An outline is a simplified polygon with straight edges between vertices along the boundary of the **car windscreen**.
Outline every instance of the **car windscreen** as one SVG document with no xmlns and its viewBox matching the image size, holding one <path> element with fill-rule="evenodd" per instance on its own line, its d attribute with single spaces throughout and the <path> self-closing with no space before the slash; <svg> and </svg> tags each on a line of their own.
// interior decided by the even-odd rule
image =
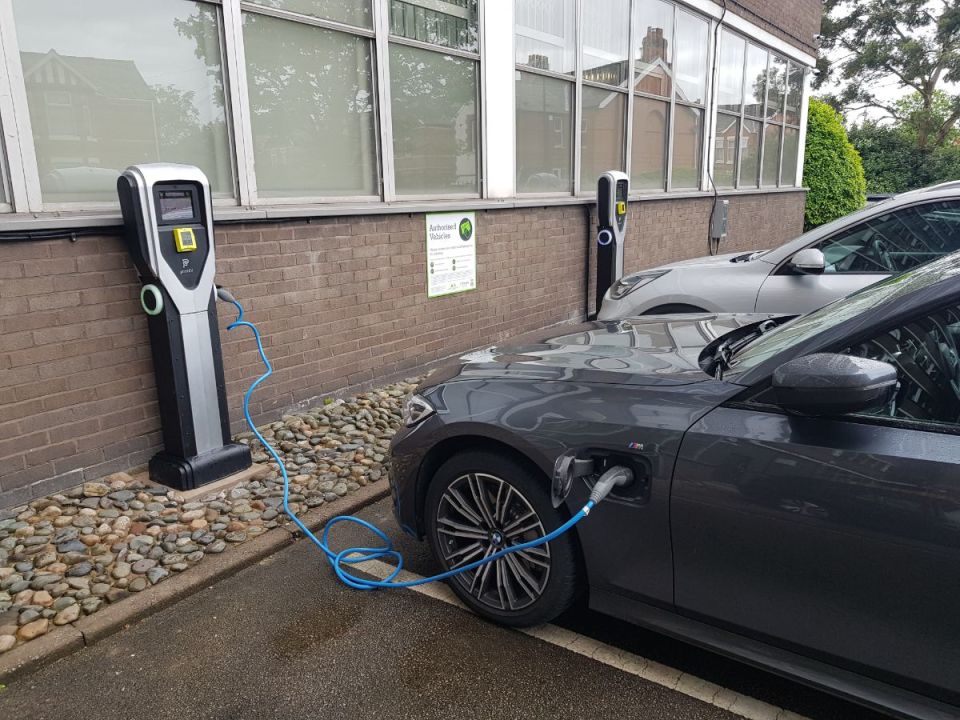
<svg viewBox="0 0 960 720">
<path fill-rule="evenodd" d="M 960 253 L 956 253 L 929 264 L 876 283 L 785 324 L 757 338 L 734 355 L 724 376 L 728 377 L 748 371 L 793 346 L 826 330 L 879 306 L 960 273 Z"/>
</svg>

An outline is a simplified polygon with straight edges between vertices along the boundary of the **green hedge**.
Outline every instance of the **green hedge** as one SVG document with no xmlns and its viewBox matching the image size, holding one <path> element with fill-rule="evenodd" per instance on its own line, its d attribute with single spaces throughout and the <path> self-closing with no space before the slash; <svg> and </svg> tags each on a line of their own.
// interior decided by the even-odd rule
<svg viewBox="0 0 960 720">
<path fill-rule="evenodd" d="M 819 100 L 811 99 L 809 108 L 803 177 L 803 184 L 809 188 L 805 212 L 805 227 L 809 229 L 825 223 L 863 207 L 866 201 L 866 183 L 861 159 L 857 151 L 848 139 L 841 117 L 831 106 Z"/>
</svg>

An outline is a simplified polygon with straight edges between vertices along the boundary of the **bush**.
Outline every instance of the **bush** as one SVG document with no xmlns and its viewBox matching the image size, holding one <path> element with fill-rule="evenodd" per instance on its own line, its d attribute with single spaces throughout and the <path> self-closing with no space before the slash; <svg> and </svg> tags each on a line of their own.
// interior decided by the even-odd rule
<svg viewBox="0 0 960 720">
<path fill-rule="evenodd" d="M 804 185 L 809 188 L 805 212 L 805 229 L 815 227 L 847 214 L 862 207 L 866 201 L 866 184 L 861 158 L 849 140 L 840 116 L 834 109 L 822 101 L 811 98 L 808 117 L 803 178 Z"/>
<path fill-rule="evenodd" d="M 960 179 L 960 147 L 951 142 L 939 147 L 919 150 L 906 128 L 867 121 L 850 129 L 849 138 L 861 157 L 867 183 L 867 193 L 898 193 L 932 185 L 941 182 Z"/>
<path fill-rule="evenodd" d="M 866 179 L 867 193 L 899 193 L 926 185 L 927 173 L 926 165 L 907 136 L 897 128 L 868 121 L 859 126 L 854 126 L 849 133 L 849 139 L 860 155 Z"/>
</svg>

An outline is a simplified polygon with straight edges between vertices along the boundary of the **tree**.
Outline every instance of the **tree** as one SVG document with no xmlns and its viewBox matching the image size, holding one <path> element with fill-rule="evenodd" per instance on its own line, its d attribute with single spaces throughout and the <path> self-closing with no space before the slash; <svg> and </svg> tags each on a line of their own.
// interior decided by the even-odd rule
<svg viewBox="0 0 960 720">
<path fill-rule="evenodd" d="M 924 107 L 924 101 L 920 94 L 915 92 L 899 99 L 894 104 L 902 119 L 896 128 L 917 148 L 919 137 L 925 126 L 943 127 L 948 124 L 950 115 L 953 111 L 953 101 L 949 94 L 942 90 L 936 90 L 933 94 L 929 107 Z M 939 147 L 955 144 L 960 137 L 960 129 L 954 126 L 945 132 L 943 140 Z"/>
<path fill-rule="evenodd" d="M 825 0 L 821 29 L 821 50 L 816 87 L 835 80 L 841 84 L 841 91 L 833 101 L 840 107 L 850 110 L 877 108 L 898 123 L 908 122 L 916 128 L 914 147 L 922 152 L 945 145 L 960 120 L 960 94 L 937 94 L 941 82 L 954 83 L 960 81 L 960 4 L 950 0 Z M 916 102 L 908 106 L 883 101 L 874 91 L 879 86 L 888 85 L 891 80 L 905 89 L 916 91 Z"/>
<path fill-rule="evenodd" d="M 866 185 L 860 156 L 849 140 L 840 115 L 828 104 L 816 99 L 811 99 L 809 108 L 803 178 L 803 184 L 809 188 L 805 211 L 805 228 L 812 228 L 859 209 L 866 202 Z"/>
</svg>

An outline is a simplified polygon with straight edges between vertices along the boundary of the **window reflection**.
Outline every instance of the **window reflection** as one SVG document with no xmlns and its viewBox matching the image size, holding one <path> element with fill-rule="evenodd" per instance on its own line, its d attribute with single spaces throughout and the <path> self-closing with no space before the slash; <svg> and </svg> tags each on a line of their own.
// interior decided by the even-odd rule
<svg viewBox="0 0 960 720">
<path fill-rule="evenodd" d="M 138 3 L 136 22 L 129 22 L 130 4 L 124 0 L 86 0 L 82 3 L 65 3 L 54 0 L 15 0 L 13 9 L 44 202 L 116 201 L 116 178 L 129 164 L 162 161 L 198 165 L 208 176 L 215 196 L 233 196 L 234 184 L 227 128 L 221 52 L 219 8 L 202 2 Z"/>
<path fill-rule="evenodd" d="M 741 129 L 740 150 L 741 154 L 739 179 L 740 187 L 746 187 L 755 188 L 759 186 L 759 167 L 762 123 L 754 120 L 745 119 Z"/>
<path fill-rule="evenodd" d="M 519 192 L 570 192 L 572 188 L 572 106 L 573 84 L 565 81 L 518 71 L 516 85 L 516 127 L 517 188 Z"/>
<path fill-rule="evenodd" d="M 796 186 L 796 181 L 797 168 L 799 149 L 799 130 L 795 128 L 787 127 L 784 131 L 783 153 L 780 176 L 780 186 Z"/>
<path fill-rule="evenodd" d="M 543 70 L 572 75 L 575 71 L 575 0 L 516 0 L 515 11 L 516 35 L 516 63 Z"/>
<path fill-rule="evenodd" d="M 804 78 L 804 69 L 790 62 L 790 67 L 787 85 L 787 93 L 785 113 L 784 112 L 786 124 L 798 125 L 800 121 L 800 108 L 801 104 Z"/>
<path fill-rule="evenodd" d="M 762 118 L 766 87 L 767 61 L 768 54 L 766 50 L 755 45 L 748 44 L 746 60 L 745 115 Z"/>
<path fill-rule="evenodd" d="M 390 54 L 391 94 L 393 122 L 393 141 L 396 189 L 398 194 L 410 195 L 433 194 L 474 194 L 478 192 L 478 157 L 477 66 L 474 61 L 391 43 Z"/>
<path fill-rule="evenodd" d="M 636 7 L 639 28 L 640 42 L 637 52 L 634 86 L 635 91 L 667 97 L 672 90 L 672 64 L 673 6 L 659 0 L 638 0 Z"/>
<path fill-rule="evenodd" d="M 780 154 L 781 127 L 777 125 L 771 125 L 769 124 L 765 126 L 763 137 L 762 185 L 767 186 L 773 186 L 777 185 Z"/>
<path fill-rule="evenodd" d="M 719 110 L 739 114 L 742 106 L 743 92 L 743 73 L 746 43 L 743 39 L 724 30 L 721 36 L 721 45 L 719 53 L 718 86 L 718 102 Z"/>
<path fill-rule="evenodd" d="M 677 49 L 676 66 L 677 100 L 700 105 L 705 104 L 706 98 L 707 70 L 707 54 L 709 46 L 708 27 L 706 21 L 681 10 L 677 15 Z"/>
<path fill-rule="evenodd" d="M 377 196 L 378 192 L 377 150 L 370 41 L 365 38 L 259 14 L 245 13 L 243 26 L 253 142 L 259 195 L 269 197 Z"/>
<path fill-rule="evenodd" d="M 783 122 L 784 96 L 786 86 L 787 64 L 782 58 L 773 57 L 770 64 L 767 88 L 767 118 L 779 122 Z"/>
<path fill-rule="evenodd" d="M 626 115 L 626 94 L 584 85 L 582 96 L 581 169 L 581 186 L 584 191 L 595 191 L 598 176 L 606 170 L 622 168 Z"/>
<path fill-rule="evenodd" d="M 631 156 L 631 185 L 634 189 L 647 190 L 665 190 L 667 133 L 669 113 L 669 103 L 638 96 L 634 98 Z"/>
<path fill-rule="evenodd" d="M 674 135 L 672 178 L 672 188 L 677 189 L 694 189 L 699 187 L 701 154 L 700 140 L 702 133 L 702 125 L 703 111 L 698 108 L 677 105 L 675 110 L 676 114 L 675 120 Z"/>
<path fill-rule="evenodd" d="M 623 87 L 627 84 L 628 71 L 629 23 L 625 22 L 623 14 L 625 7 L 621 0 L 593 0 L 583 5 L 581 31 L 583 38 L 583 78 L 588 81 Z"/>
<path fill-rule="evenodd" d="M 729 188 L 735 186 L 737 152 L 739 141 L 739 120 L 736 116 L 724 114 L 718 114 L 717 123 L 717 132 L 715 140 L 714 165 L 713 181 L 718 187 Z"/>
<path fill-rule="evenodd" d="M 285 10 L 319 18 L 367 28 L 372 27 L 372 18 L 370 4 L 370 0 L 247 0 L 251 3 Z"/>
<path fill-rule="evenodd" d="M 390 0 L 389 12 L 390 32 L 395 35 L 410 39 L 451 48 L 473 52 L 478 52 L 477 7 L 477 0 Z"/>
</svg>

